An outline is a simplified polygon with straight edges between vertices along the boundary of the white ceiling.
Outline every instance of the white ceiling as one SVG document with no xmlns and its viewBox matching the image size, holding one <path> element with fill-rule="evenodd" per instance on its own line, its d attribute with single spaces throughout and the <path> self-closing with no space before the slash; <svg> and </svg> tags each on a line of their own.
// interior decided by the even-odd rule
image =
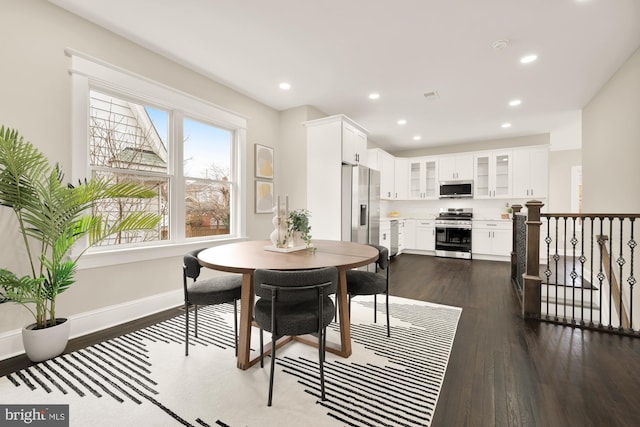
<svg viewBox="0 0 640 427">
<path fill-rule="evenodd" d="M 311 104 L 327 114 L 346 114 L 369 130 L 371 140 L 390 151 L 550 132 L 565 126 L 640 45 L 640 0 L 243 0 L 49 0 L 55 4 L 165 56 L 179 62 L 278 110 Z M 540 58 L 533 64 L 519 64 L 519 57 L 534 52 Z M 493 41 L 508 38 L 509 44 L 503 51 L 492 48 Z M 289 91 L 281 91 L 277 85 L 284 80 L 293 85 Z M 428 101 L 422 94 L 437 90 L 438 99 Z M 522 106 L 508 107 L 508 100 L 521 98 Z M 367 99 L 370 92 L 381 93 L 377 101 Z M 395 123 L 402 118 L 408 121 L 403 127 Z M 500 128 L 505 121 L 513 125 L 507 129 Z M 413 141 L 413 135 L 421 135 L 421 141 Z"/>
</svg>

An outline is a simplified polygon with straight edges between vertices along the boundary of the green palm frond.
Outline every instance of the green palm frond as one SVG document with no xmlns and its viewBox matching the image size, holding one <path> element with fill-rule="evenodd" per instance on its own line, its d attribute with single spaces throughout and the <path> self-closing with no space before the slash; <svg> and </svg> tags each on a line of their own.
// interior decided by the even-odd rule
<svg viewBox="0 0 640 427">
<path fill-rule="evenodd" d="M 89 246 L 99 243 L 115 233 L 154 229 L 160 221 L 160 215 L 143 211 L 128 213 L 116 218 L 104 218 L 92 211 L 97 202 L 122 198 L 129 199 L 146 199 L 155 197 L 156 193 L 143 185 L 130 182 L 115 182 L 106 178 L 97 176 L 79 182 L 75 185 L 64 184 L 64 176 L 58 163 L 51 167 L 46 156 L 29 142 L 25 141 L 16 131 L 2 127 L 0 131 L 0 204 L 13 209 L 18 221 L 32 269 L 32 276 L 19 277 L 7 270 L 0 270 L 0 302 L 7 299 L 22 304 L 36 303 L 34 316 L 40 327 L 47 322 L 46 315 L 55 318 L 55 300 L 57 295 L 70 287 L 74 282 L 74 275 L 78 260 L 86 248 L 70 258 L 73 245 L 84 237 L 88 238 Z M 34 239 L 40 244 L 32 247 L 27 237 Z"/>
</svg>

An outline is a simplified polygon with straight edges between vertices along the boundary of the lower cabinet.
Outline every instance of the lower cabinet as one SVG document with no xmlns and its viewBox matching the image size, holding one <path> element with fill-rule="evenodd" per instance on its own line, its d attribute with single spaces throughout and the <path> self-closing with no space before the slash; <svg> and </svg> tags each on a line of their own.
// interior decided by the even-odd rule
<svg viewBox="0 0 640 427">
<path fill-rule="evenodd" d="M 472 228 L 472 254 L 500 256 L 501 257 L 510 257 L 512 246 L 512 225 L 511 221 L 484 221 L 474 220 Z"/>
<path fill-rule="evenodd" d="M 416 219 L 406 219 L 402 222 L 404 223 L 403 230 L 403 248 L 411 250 L 412 249 L 416 249 Z"/>
<path fill-rule="evenodd" d="M 391 250 L 391 228 L 390 221 L 386 220 L 380 220 L 380 235 L 379 244 L 387 248 L 390 254 Z"/>
<path fill-rule="evenodd" d="M 415 232 L 416 240 L 416 245 L 415 249 L 422 250 L 435 251 L 435 220 L 416 220 L 416 228 Z"/>
</svg>

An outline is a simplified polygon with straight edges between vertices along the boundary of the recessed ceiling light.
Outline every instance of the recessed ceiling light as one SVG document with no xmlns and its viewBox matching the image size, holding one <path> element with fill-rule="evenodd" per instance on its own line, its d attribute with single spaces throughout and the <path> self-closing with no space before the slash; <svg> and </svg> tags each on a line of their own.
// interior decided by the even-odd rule
<svg viewBox="0 0 640 427">
<path fill-rule="evenodd" d="M 380 94 L 378 93 L 372 93 L 368 95 L 369 99 L 374 100 L 378 99 L 380 98 Z"/>
<path fill-rule="evenodd" d="M 513 107 L 521 105 L 522 101 L 519 99 L 514 99 L 509 102 L 509 106 Z"/>
<path fill-rule="evenodd" d="M 286 82 L 283 82 L 279 84 L 279 88 L 283 90 L 288 90 L 292 87 L 291 86 L 290 84 Z"/>
<path fill-rule="evenodd" d="M 397 124 L 400 125 L 404 125 L 408 122 L 404 119 L 401 119 L 397 121 Z"/>
<path fill-rule="evenodd" d="M 501 127 L 507 129 L 505 128 L 509 128 L 511 127 L 511 123 L 503 123 L 501 126 Z"/>
<path fill-rule="evenodd" d="M 417 141 L 421 140 L 421 136 L 419 135 L 417 135 L 413 137 L 413 140 Z"/>
<path fill-rule="evenodd" d="M 531 63 L 537 60 L 537 58 L 538 58 L 536 54 L 528 54 L 530 55 L 523 56 L 520 60 L 520 61 L 522 64 L 526 64 Z"/>
</svg>

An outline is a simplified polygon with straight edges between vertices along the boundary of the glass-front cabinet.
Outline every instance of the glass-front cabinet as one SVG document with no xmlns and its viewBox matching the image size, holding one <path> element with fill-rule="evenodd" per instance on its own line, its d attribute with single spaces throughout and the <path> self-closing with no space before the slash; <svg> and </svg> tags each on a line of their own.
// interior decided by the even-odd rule
<svg viewBox="0 0 640 427">
<path fill-rule="evenodd" d="M 413 200 L 438 199 L 438 161 L 437 157 L 420 157 L 418 158 L 410 158 L 408 167 L 409 169 L 409 198 Z"/>
<path fill-rule="evenodd" d="M 490 152 L 478 153 L 475 155 L 474 198 L 509 198 L 512 194 L 511 184 L 513 163 L 512 155 L 511 151 L 495 151 Z"/>
</svg>

